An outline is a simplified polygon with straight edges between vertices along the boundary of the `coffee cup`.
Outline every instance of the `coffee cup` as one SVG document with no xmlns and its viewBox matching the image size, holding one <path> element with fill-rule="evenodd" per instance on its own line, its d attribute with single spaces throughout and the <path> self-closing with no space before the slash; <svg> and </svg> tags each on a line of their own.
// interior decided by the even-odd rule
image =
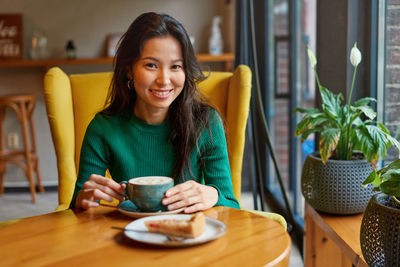
<svg viewBox="0 0 400 267">
<path fill-rule="evenodd" d="M 170 188 L 174 187 L 174 181 L 172 178 L 163 176 L 145 176 L 143 177 L 139 177 L 133 178 L 127 181 L 123 181 L 127 184 L 128 199 L 141 211 L 148 212 L 160 211 L 159 210 L 163 211 L 167 210 L 166 206 L 162 205 L 161 201 L 165 196 L 165 192 Z"/>
</svg>

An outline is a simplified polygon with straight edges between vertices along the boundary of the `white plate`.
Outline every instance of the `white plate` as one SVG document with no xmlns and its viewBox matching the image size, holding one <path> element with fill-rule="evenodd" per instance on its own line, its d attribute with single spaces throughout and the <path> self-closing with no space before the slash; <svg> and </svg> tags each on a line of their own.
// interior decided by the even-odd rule
<svg viewBox="0 0 400 267">
<path fill-rule="evenodd" d="M 117 208 L 119 212 L 130 217 L 135 218 L 140 218 L 148 216 L 161 215 L 172 214 L 176 214 L 182 212 L 185 208 L 181 208 L 176 210 L 169 211 L 147 212 L 140 211 L 130 200 L 127 200 L 120 203 Z"/>
<path fill-rule="evenodd" d="M 204 233 L 196 238 L 192 238 L 184 239 L 178 242 L 169 241 L 165 235 L 161 234 L 147 232 L 147 229 L 144 222 L 150 220 L 173 219 L 184 219 L 189 220 L 192 216 L 188 214 L 174 214 L 170 215 L 152 216 L 139 219 L 132 222 L 127 225 L 124 229 L 131 229 L 135 230 L 144 231 L 146 232 L 123 231 L 128 238 L 144 243 L 168 247 L 176 247 L 189 246 L 196 245 L 208 242 L 216 239 L 220 237 L 225 234 L 226 228 L 225 224 L 218 220 L 206 217 L 206 225 Z"/>
</svg>

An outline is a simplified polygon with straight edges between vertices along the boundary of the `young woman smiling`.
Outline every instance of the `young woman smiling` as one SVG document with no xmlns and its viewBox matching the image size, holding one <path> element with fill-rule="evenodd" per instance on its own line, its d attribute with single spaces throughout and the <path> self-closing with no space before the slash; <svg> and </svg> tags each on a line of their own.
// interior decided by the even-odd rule
<svg viewBox="0 0 400 267">
<path fill-rule="evenodd" d="M 200 98 L 196 82 L 205 79 L 197 63 L 193 49 L 186 31 L 180 23 L 170 16 L 149 12 L 141 15 L 132 23 L 122 38 L 114 62 L 114 70 L 110 93 L 105 109 L 97 114 L 88 126 L 82 145 L 78 175 L 71 207 L 91 208 L 99 205 L 98 200 L 112 201 L 114 197 L 122 201 L 126 186 L 119 181 L 135 177 L 157 175 L 173 177 L 176 185 L 167 191 L 162 202 L 170 210 L 184 208 L 185 214 L 207 209 L 216 205 L 220 205 L 239 208 L 238 202 L 234 197 L 224 129 L 221 118 L 216 111 Z M 113 180 L 104 177 L 107 168 L 111 173 Z"/>
</svg>

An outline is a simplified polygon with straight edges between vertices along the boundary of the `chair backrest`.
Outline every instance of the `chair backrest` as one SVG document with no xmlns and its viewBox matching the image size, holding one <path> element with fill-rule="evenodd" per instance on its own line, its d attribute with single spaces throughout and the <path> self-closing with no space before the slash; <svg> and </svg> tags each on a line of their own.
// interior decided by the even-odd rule
<svg viewBox="0 0 400 267">
<path fill-rule="evenodd" d="M 68 208 L 72 196 L 77 175 L 81 145 L 87 126 L 96 113 L 103 108 L 113 73 L 100 73 L 80 74 L 67 76 L 59 67 L 53 67 L 46 74 L 44 80 L 44 93 L 49 123 L 57 157 L 59 202 L 58 210 Z M 200 91 L 220 113 L 226 125 L 226 132 L 229 158 L 232 175 L 232 180 L 235 197 L 240 201 L 241 187 L 241 176 L 246 127 L 249 109 L 251 86 L 251 71 L 247 66 L 241 65 L 233 73 L 227 72 L 211 72 L 208 78 L 199 84 Z"/>
</svg>

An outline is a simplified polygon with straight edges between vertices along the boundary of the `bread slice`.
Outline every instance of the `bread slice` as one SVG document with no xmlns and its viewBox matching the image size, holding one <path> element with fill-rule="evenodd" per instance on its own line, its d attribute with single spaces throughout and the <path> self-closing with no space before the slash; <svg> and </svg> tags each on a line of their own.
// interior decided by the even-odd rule
<svg viewBox="0 0 400 267">
<path fill-rule="evenodd" d="M 199 236 L 204 232 L 205 228 L 205 216 L 201 211 L 191 216 L 190 220 L 178 219 L 168 219 L 148 221 L 144 222 L 149 232 L 161 233 L 163 234 L 180 237 L 189 238 L 195 238 Z"/>
</svg>

